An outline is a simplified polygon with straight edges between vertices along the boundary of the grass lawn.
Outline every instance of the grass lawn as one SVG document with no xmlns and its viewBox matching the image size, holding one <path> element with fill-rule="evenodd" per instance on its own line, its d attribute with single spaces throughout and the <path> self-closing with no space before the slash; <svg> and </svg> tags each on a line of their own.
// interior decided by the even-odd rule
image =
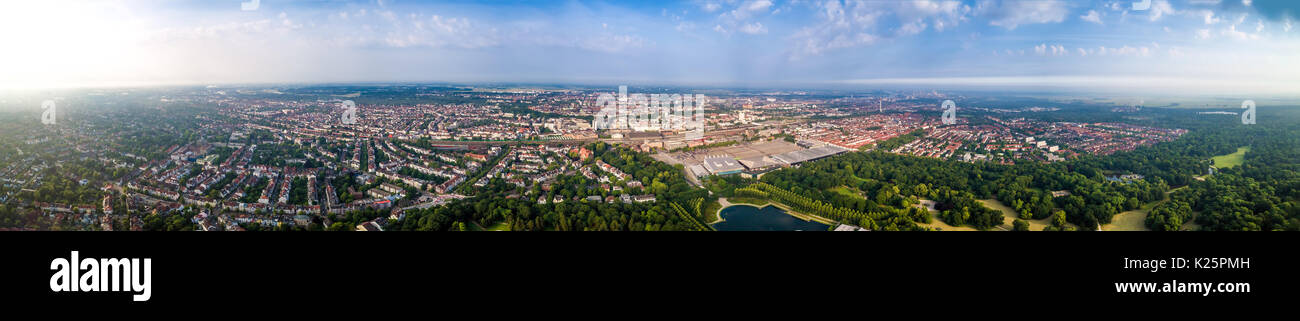
<svg viewBox="0 0 1300 321">
<path fill-rule="evenodd" d="M 765 206 L 772 203 L 768 201 L 763 199 L 750 198 L 736 197 L 726 198 L 730 203 L 737 204 L 747 204 L 759 206 Z"/>
<path fill-rule="evenodd" d="M 1145 225 L 1145 221 L 1151 209 L 1160 204 L 1168 201 L 1169 197 L 1160 201 L 1147 203 L 1135 210 L 1122 212 L 1117 214 L 1112 218 L 1112 223 L 1101 226 L 1103 231 L 1150 231 Z"/>
<path fill-rule="evenodd" d="M 1107 231 L 1146 231 L 1150 230 L 1145 225 L 1145 221 L 1149 211 L 1148 207 L 1142 209 L 1122 212 L 1115 215 L 1112 219 L 1111 223 L 1103 225 L 1101 229 Z"/>
<path fill-rule="evenodd" d="M 1007 207 L 996 200 L 978 200 L 981 204 L 991 209 L 1003 211 L 1004 221 L 1001 225 L 987 229 L 987 231 L 1010 231 L 1012 228 L 1012 223 L 1016 216 L 1014 210 Z M 917 225 L 926 227 L 935 228 L 944 231 L 980 231 L 970 226 L 952 226 L 942 221 L 937 215 L 938 211 L 931 211 L 933 218 L 930 224 L 917 223 Z M 1031 227 L 1031 231 L 1041 230 L 1044 225 L 1037 223 L 1039 225 L 1038 229 L 1034 229 L 1036 221 L 1029 221 Z"/>
<path fill-rule="evenodd" d="M 851 175 L 852 178 L 860 182 L 868 182 L 868 180 L 861 178 L 855 175 Z"/>
<path fill-rule="evenodd" d="M 482 230 L 487 231 L 508 231 L 508 227 L 506 223 L 505 222 L 501 222 L 492 225 L 485 228 L 482 228 Z M 477 222 L 475 225 L 477 226 Z"/>
<path fill-rule="evenodd" d="M 997 210 L 1003 212 L 1003 223 L 991 230 L 1012 230 L 1014 220 L 1020 215 L 1012 208 L 995 199 L 987 199 L 985 200 L 976 200 L 985 206 L 991 209 Z M 1030 231 L 1041 231 L 1046 227 L 1051 225 L 1051 216 L 1046 218 L 1034 220 L 1025 220 L 1029 225 Z M 1067 226 L 1078 228 L 1073 223 L 1067 223 Z"/>
<path fill-rule="evenodd" d="M 1244 154 L 1252 149 L 1250 146 L 1246 146 L 1238 148 L 1237 152 L 1231 154 L 1216 156 L 1212 158 L 1215 167 L 1222 168 L 1229 168 L 1241 165 L 1244 161 Z"/>
<path fill-rule="evenodd" d="M 864 198 L 856 192 L 856 189 L 851 189 L 845 186 L 839 186 L 828 189 L 828 191 L 848 196 L 860 199 Z"/>
<path fill-rule="evenodd" d="M 773 203 L 769 204 L 782 210 L 787 214 L 802 220 L 807 221 L 813 221 L 831 226 L 839 224 L 834 221 L 830 219 L 818 216 L 803 213 L 796 211 L 791 207 L 781 203 Z"/>
<path fill-rule="evenodd" d="M 922 223 L 915 223 L 919 226 L 934 228 L 941 231 L 978 231 L 977 229 L 967 226 L 952 226 L 944 222 L 937 217 L 933 217 L 932 221 L 928 224 Z"/>
<path fill-rule="evenodd" d="M 714 201 L 704 205 L 702 209 L 705 221 L 707 221 L 703 223 L 709 224 L 713 224 L 721 221 L 719 214 L 722 206 L 718 201 Z"/>
</svg>

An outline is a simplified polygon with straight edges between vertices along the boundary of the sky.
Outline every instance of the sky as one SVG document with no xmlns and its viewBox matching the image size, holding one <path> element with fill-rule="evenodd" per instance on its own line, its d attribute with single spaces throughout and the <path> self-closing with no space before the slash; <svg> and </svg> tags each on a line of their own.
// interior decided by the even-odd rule
<svg viewBox="0 0 1300 321">
<path fill-rule="evenodd" d="M 844 1 L 775 0 L 621 1 L 565 1 L 255 0 L 139 0 L 17 0 L 0 3 L 0 88 L 359 82 L 494 82 L 743 86 L 885 86 L 990 87 L 1054 86 L 1095 90 L 1217 94 L 1300 94 L 1300 0 L 1150 0 L 1149 7 L 1127 1 L 988 0 Z"/>
</svg>

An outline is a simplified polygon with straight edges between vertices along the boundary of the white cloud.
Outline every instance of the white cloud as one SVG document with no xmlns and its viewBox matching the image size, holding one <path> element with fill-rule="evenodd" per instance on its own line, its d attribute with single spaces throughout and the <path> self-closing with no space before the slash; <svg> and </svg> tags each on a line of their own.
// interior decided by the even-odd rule
<svg viewBox="0 0 1300 321">
<path fill-rule="evenodd" d="M 748 1 L 742 2 L 734 9 L 720 15 L 719 18 L 725 21 L 738 22 L 742 22 L 763 13 L 767 13 L 769 8 L 771 8 L 773 4 L 770 0 L 759 0 L 757 1 Z"/>
<path fill-rule="evenodd" d="M 1259 34 L 1253 34 L 1237 30 L 1236 25 L 1231 25 L 1226 29 L 1220 32 L 1223 35 L 1234 39 L 1243 40 L 1250 40 L 1259 39 Z"/>
<path fill-rule="evenodd" d="M 706 12 L 714 12 L 721 8 L 721 4 L 715 1 L 707 1 L 701 5 L 702 10 Z"/>
<path fill-rule="evenodd" d="M 1086 55 L 1109 56 L 1120 56 L 1143 57 L 1147 57 L 1151 56 L 1155 49 L 1159 49 L 1159 45 L 1154 43 L 1153 44 L 1154 48 L 1146 46 L 1139 46 L 1137 47 L 1126 45 L 1116 48 L 1101 46 L 1097 48 L 1084 50 L 1080 49 L 1081 56 Z"/>
<path fill-rule="evenodd" d="M 1048 55 L 1053 56 L 1063 56 L 1068 55 L 1068 51 L 1064 46 L 1060 45 L 1048 45 L 1044 43 L 1034 47 L 1033 49 L 1036 54 L 1044 56 Z"/>
<path fill-rule="evenodd" d="M 693 31 L 696 27 L 697 26 L 693 23 L 688 21 L 683 21 L 676 25 L 675 30 L 679 31 L 680 32 L 686 32 Z"/>
<path fill-rule="evenodd" d="M 1205 25 L 1210 25 L 1215 24 L 1221 21 L 1221 19 L 1215 17 L 1215 13 L 1210 10 L 1204 10 L 1200 13 L 1203 17 Z"/>
<path fill-rule="evenodd" d="M 1099 13 L 1095 10 L 1090 10 L 1087 14 L 1079 17 L 1084 21 L 1091 22 L 1098 24 L 1103 24 Z"/>
<path fill-rule="evenodd" d="M 1002 27 L 1011 30 L 1016 29 L 1019 25 L 1032 24 L 1059 23 L 1064 21 L 1068 10 L 1067 5 L 1064 1 L 1054 0 L 1043 0 L 1041 1 L 985 1 L 978 4 L 976 11 L 987 17 L 990 25 Z"/>
<path fill-rule="evenodd" d="M 768 30 L 759 22 L 751 22 L 750 20 L 761 16 L 765 13 L 770 13 L 773 3 L 769 0 L 758 0 L 756 1 L 745 1 L 741 2 L 732 10 L 725 12 L 718 16 L 718 26 L 714 29 L 720 33 L 729 34 L 728 30 L 735 30 L 744 33 L 753 35 L 760 34 L 765 34 Z"/>
<path fill-rule="evenodd" d="M 893 8 L 895 14 L 902 21 L 924 21 L 929 20 L 936 31 L 942 31 L 946 28 L 956 26 L 966 19 L 966 14 L 970 11 L 969 7 L 959 1 L 943 0 L 918 0 L 914 1 L 903 1 L 895 8 Z"/>
<path fill-rule="evenodd" d="M 914 1 L 829 1 L 810 3 L 816 13 L 816 22 L 800 29 L 790 38 L 793 43 L 788 54 L 791 59 L 797 59 L 804 56 L 821 54 L 828 50 L 873 44 L 885 37 L 901 37 L 914 35 L 930 30 L 940 32 L 963 23 L 971 12 L 971 8 L 960 1 L 950 0 L 916 0 Z M 881 26 L 885 23 L 896 21 L 900 24 L 894 26 Z"/>
<path fill-rule="evenodd" d="M 435 15 L 424 18 L 420 14 L 406 20 L 400 20 L 390 11 L 380 11 L 380 16 L 394 22 L 383 37 L 383 43 L 389 46 L 398 48 L 413 47 L 448 47 L 477 48 L 495 46 L 501 43 L 500 35 L 495 28 L 480 25 L 466 18 Z"/>
<path fill-rule="evenodd" d="M 1212 37 L 1210 29 L 1198 29 L 1196 33 L 1196 38 L 1199 39 L 1208 39 Z"/>
<path fill-rule="evenodd" d="M 807 29 L 795 35 L 795 41 L 791 59 L 797 59 L 806 55 L 819 55 L 829 50 L 854 47 L 876 43 L 878 36 L 864 32 L 851 32 L 824 34 L 813 34 L 820 32 L 811 29 Z M 826 35 L 829 38 L 821 38 Z"/>
<path fill-rule="evenodd" d="M 817 9 L 819 22 L 815 25 L 804 28 L 795 33 L 792 38 L 794 42 L 791 54 L 792 60 L 807 55 L 818 55 L 828 50 L 875 43 L 877 37 L 868 31 L 874 28 L 876 18 L 883 14 L 879 12 L 873 12 L 862 15 L 850 15 L 841 1 L 828 1 L 821 3 Z"/>
<path fill-rule="evenodd" d="M 203 25 L 191 27 L 165 28 L 154 31 L 147 39 L 155 43 L 169 43 L 177 41 L 188 41 L 193 40 L 204 41 L 218 39 L 242 38 L 264 34 L 290 31 L 290 29 L 275 24 L 273 20 L 267 19 L 255 20 L 237 21 L 208 25 Z"/>
<path fill-rule="evenodd" d="M 740 26 L 737 30 L 743 33 L 750 34 L 764 34 L 768 31 L 762 24 L 758 22 L 748 23 Z"/>
<path fill-rule="evenodd" d="M 897 34 L 901 36 L 910 35 L 914 35 L 924 31 L 928 25 L 921 20 L 917 20 L 905 24 L 899 27 Z"/>
<path fill-rule="evenodd" d="M 488 24 L 469 18 L 420 13 L 399 13 L 387 10 L 365 11 L 324 12 L 316 19 L 306 18 L 311 27 L 307 28 L 287 13 L 276 14 L 267 19 L 232 22 L 198 27 L 161 29 L 151 34 L 151 43 L 162 45 L 182 41 L 193 46 L 256 47 L 268 42 L 293 42 L 305 47 L 318 48 L 356 48 L 360 47 L 477 49 L 513 45 L 561 47 L 611 53 L 652 46 L 654 42 L 639 35 L 615 32 L 607 24 L 593 22 L 598 28 L 565 29 L 548 23 L 520 22 L 509 24 Z M 695 24 L 684 22 L 677 26 L 678 30 L 689 31 Z M 760 24 L 745 31 L 767 31 Z"/>
<path fill-rule="evenodd" d="M 602 34 L 579 40 L 573 43 L 574 46 L 584 49 L 609 53 L 616 53 L 648 46 L 650 42 L 642 37 L 633 35 L 607 34 Z"/>
<path fill-rule="evenodd" d="M 736 11 L 743 11 L 749 13 L 759 13 L 765 11 L 769 8 L 774 4 L 769 0 L 758 0 L 756 1 L 750 1 L 739 7 Z"/>
<path fill-rule="evenodd" d="M 1150 21 L 1157 21 L 1162 17 L 1167 14 L 1171 15 L 1176 13 L 1175 9 L 1172 6 L 1167 0 L 1153 0 L 1150 9 L 1148 10 L 1149 14 Z"/>
</svg>

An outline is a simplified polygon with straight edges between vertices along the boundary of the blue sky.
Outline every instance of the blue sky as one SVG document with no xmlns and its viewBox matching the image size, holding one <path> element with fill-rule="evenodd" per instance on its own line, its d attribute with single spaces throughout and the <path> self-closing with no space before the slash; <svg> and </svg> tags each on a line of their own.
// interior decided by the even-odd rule
<svg viewBox="0 0 1300 321">
<path fill-rule="evenodd" d="M 852 85 L 1017 86 L 1042 83 L 1093 88 L 1236 93 L 1254 92 L 1293 93 L 1300 82 L 1300 43 L 1295 25 L 1297 1 L 1188 0 L 1178 1 L 1153 0 L 1148 10 L 1134 10 L 1132 1 L 938 1 L 745 1 L 713 0 L 691 1 L 292 1 L 260 0 L 256 10 L 241 10 L 241 0 L 175 1 L 16 1 L 0 13 L 0 33 L 26 49 L 0 54 L 0 87 L 44 86 L 387 81 L 509 82 L 565 82 L 603 84 L 798 85 Z"/>
</svg>

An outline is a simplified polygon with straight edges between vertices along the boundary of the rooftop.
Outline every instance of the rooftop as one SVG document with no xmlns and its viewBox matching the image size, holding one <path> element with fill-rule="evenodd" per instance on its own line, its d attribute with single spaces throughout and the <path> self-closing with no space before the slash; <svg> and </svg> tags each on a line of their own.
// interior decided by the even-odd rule
<svg viewBox="0 0 1300 321">
<path fill-rule="evenodd" d="M 704 160 L 704 167 L 714 174 L 738 171 L 745 169 L 740 163 L 733 158 L 727 157 L 717 157 L 715 158 L 709 158 Z"/>
</svg>

